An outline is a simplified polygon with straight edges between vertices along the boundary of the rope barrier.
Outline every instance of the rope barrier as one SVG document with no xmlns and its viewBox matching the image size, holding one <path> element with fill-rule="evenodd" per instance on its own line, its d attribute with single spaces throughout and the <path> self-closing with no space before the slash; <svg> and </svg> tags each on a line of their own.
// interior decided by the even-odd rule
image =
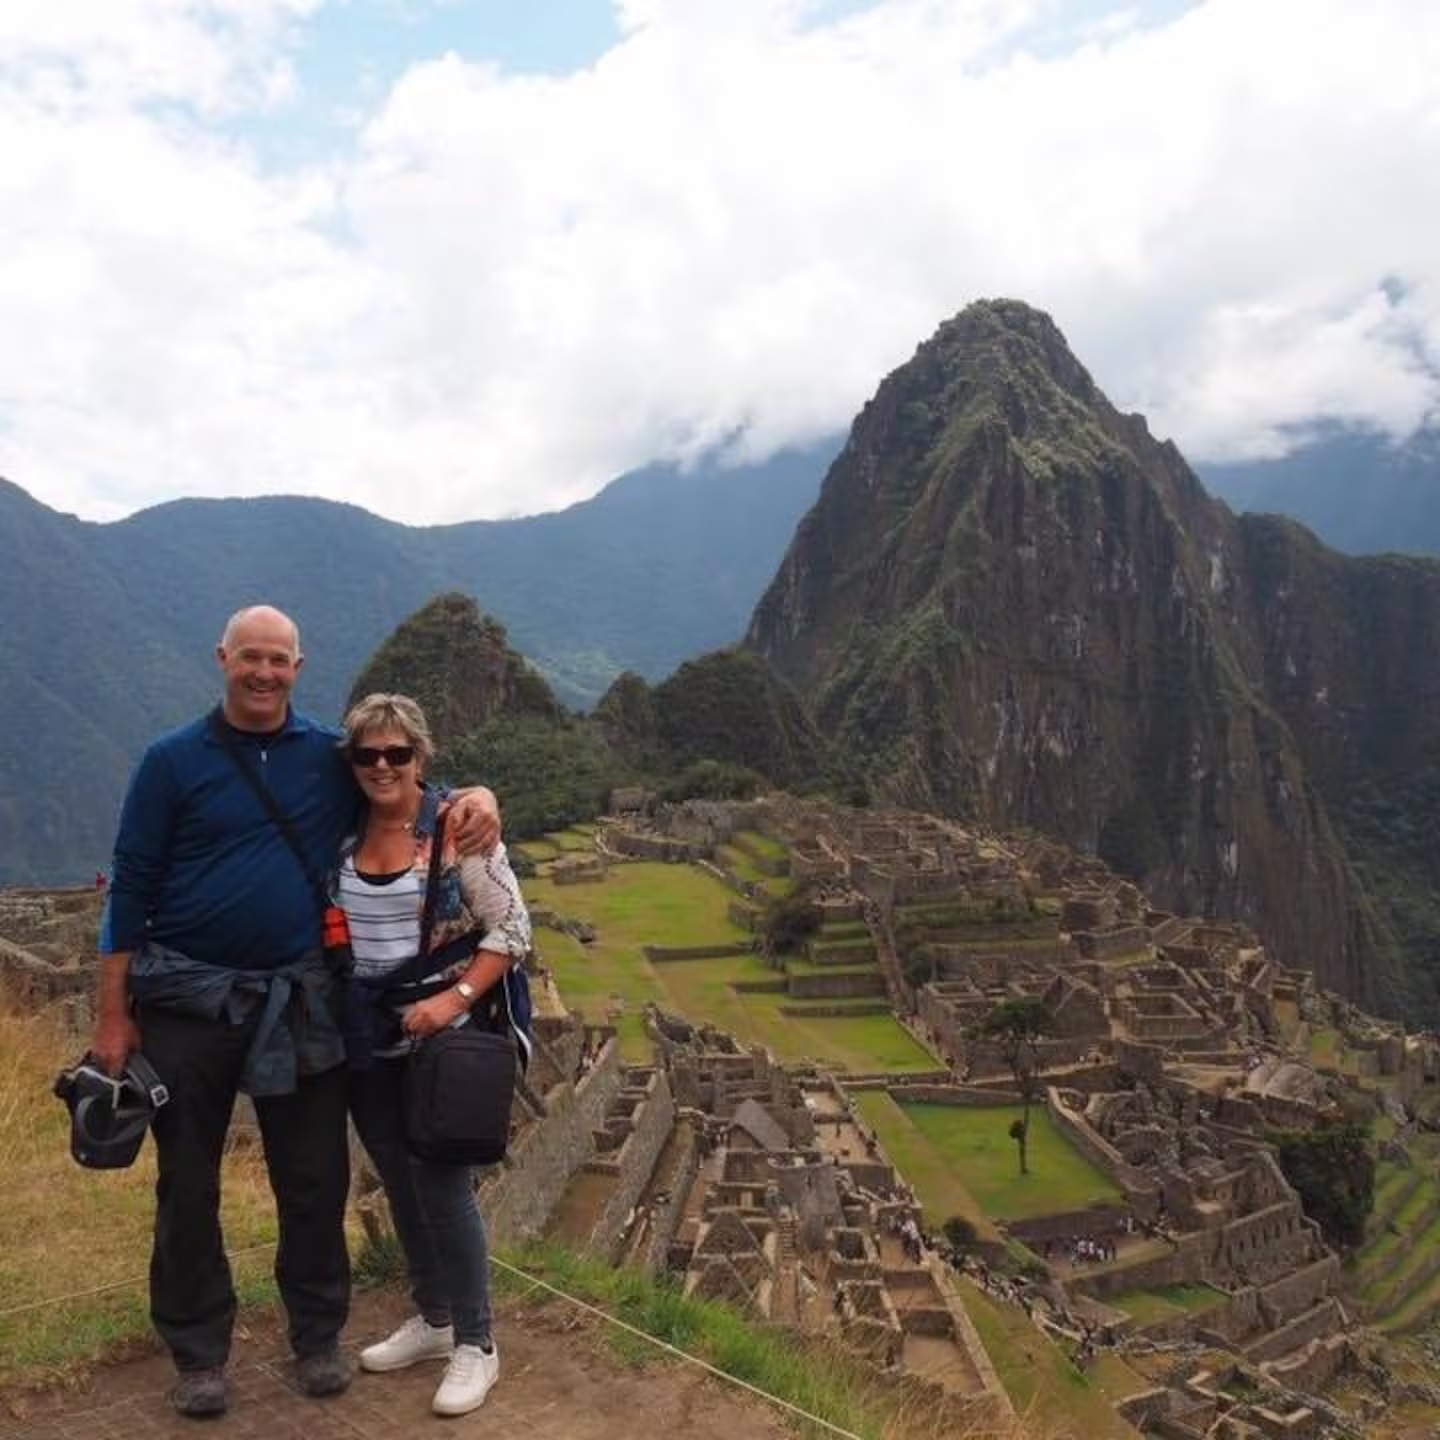
<svg viewBox="0 0 1440 1440">
<path fill-rule="evenodd" d="M 859 1436 L 778 1396 L 774 1395 L 695 1356 L 531 1274 L 492 1255 L 491 1263 L 528 1282 L 530 1289 L 542 1289 L 686 1363 L 696 1366 L 714 1376 L 845 1440 L 863 1440 Z"/>
<path fill-rule="evenodd" d="M 134 1276 L 88 1289 L 49 1297 L 0 1310 L 0 1320 L 16 1315 L 77 1299 L 87 1298 L 114 1290 L 141 1285 L 148 1282 L 148 1276 Z M 228 1252 L 229 1258 L 234 1259 L 272 1249 L 276 1243 L 272 1241 L 234 1251 Z"/>
<path fill-rule="evenodd" d="M 526 1293 L 540 1289 L 666 1353 L 803 1420 L 844 1440 L 863 1440 L 860 1436 L 726 1371 L 661 1339 L 578 1297 L 492 1254 L 489 1263 L 528 1283 Z M 137 1276 L 91 1288 L 59 1295 L 0 1310 L 0 1320 L 67 1301 L 86 1298 L 145 1283 L 147 1277 Z M 273 1248 L 274 1241 L 231 1252 L 229 1258 L 236 1259 Z"/>
</svg>

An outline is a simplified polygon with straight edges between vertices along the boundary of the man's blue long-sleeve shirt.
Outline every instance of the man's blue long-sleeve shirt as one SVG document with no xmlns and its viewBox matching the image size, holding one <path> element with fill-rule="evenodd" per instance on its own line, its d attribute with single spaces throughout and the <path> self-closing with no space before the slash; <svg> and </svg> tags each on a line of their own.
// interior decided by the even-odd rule
<svg viewBox="0 0 1440 1440">
<path fill-rule="evenodd" d="M 157 740 L 148 748 L 132 778 L 122 809 L 100 939 L 101 953 L 129 952 L 148 938 L 207 963 L 245 969 L 267 969 L 293 962 L 320 945 L 318 901 L 300 864 L 262 804 L 212 731 L 207 715 Z M 356 819 L 359 794 L 339 745 L 340 734 L 292 711 L 278 735 L 260 737 L 232 729 L 239 750 L 291 820 L 316 876 L 324 877 Z"/>
</svg>

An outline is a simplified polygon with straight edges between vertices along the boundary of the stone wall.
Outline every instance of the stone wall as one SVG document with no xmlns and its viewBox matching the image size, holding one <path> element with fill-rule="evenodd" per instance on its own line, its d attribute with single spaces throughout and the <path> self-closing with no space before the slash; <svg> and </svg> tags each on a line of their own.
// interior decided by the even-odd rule
<svg viewBox="0 0 1440 1440">
<path fill-rule="evenodd" d="M 655 1176 L 657 1187 L 667 1192 L 664 1202 L 652 1203 L 650 1240 L 644 1251 L 637 1258 L 644 1267 L 653 1272 L 664 1270 L 668 1266 L 669 1249 L 684 1217 L 687 1202 L 699 1168 L 699 1148 L 693 1127 L 683 1119 L 679 1123 L 673 1141 L 675 1148 L 674 1160 L 667 1173 Z"/>
<path fill-rule="evenodd" d="M 1112 930 L 1075 932 L 1072 937 L 1083 957 L 1101 960 L 1145 952 L 1151 947 L 1151 937 L 1147 927 L 1131 926 Z"/>
<path fill-rule="evenodd" d="M 1162 1080 L 1165 1072 L 1165 1052 L 1161 1047 L 1117 1036 L 1111 1041 L 1116 1063 L 1124 1072 L 1153 1084 Z"/>
<path fill-rule="evenodd" d="M 616 828 L 607 837 L 607 846 L 618 854 L 637 859 L 676 863 L 695 861 L 709 857 L 712 848 L 709 844 L 682 840 L 669 836 Z"/>
<path fill-rule="evenodd" d="M 1333 1253 L 1327 1253 L 1321 1259 L 1263 1287 L 1260 1293 L 1260 1307 L 1268 1326 L 1273 1327 L 1293 1319 L 1332 1295 L 1340 1279 L 1340 1261 Z"/>
<path fill-rule="evenodd" d="M 1348 1337 L 1341 1332 L 1308 1343 L 1304 1348 L 1280 1361 L 1266 1361 L 1261 1364 L 1262 1372 L 1273 1377 L 1281 1384 L 1293 1390 L 1314 1394 L 1320 1393 L 1349 1361 L 1351 1348 Z"/>
<path fill-rule="evenodd" d="M 818 882 L 843 880 L 845 876 L 844 862 L 837 858 L 817 850 L 791 849 L 791 874 L 799 882 Z"/>
<path fill-rule="evenodd" d="M 93 965 L 59 966 L 45 960 L 19 945 L 0 939 L 0 985 L 27 1009 L 39 1008 L 63 1000 L 87 1001 L 95 988 L 96 972 Z"/>
<path fill-rule="evenodd" d="M 1097 1270 L 1083 1272 L 1073 1281 L 1076 1292 L 1103 1301 L 1132 1290 L 1155 1289 L 1200 1279 L 1203 1263 L 1197 1255 L 1193 1266 L 1188 1266 L 1182 1247 L 1177 1247 L 1143 1260 L 1126 1262 Z"/>
<path fill-rule="evenodd" d="M 898 1103 L 925 1103 L 980 1108 L 1010 1107 L 1022 1103 L 1022 1097 L 1015 1091 L 985 1088 L 955 1084 L 914 1083 L 910 1084 L 893 1084 L 887 1087 L 893 1099 Z"/>
<path fill-rule="evenodd" d="M 1243 1276 L 1248 1270 L 1253 1278 L 1256 1268 L 1271 1271 L 1277 1264 L 1292 1265 L 1305 1259 L 1315 1246 L 1313 1232 L 1304 1224 L 1298 1201 L 1277 1202 L 1253 1214 L 1244 1215 L 1229 1222 L 1223 1228 L 1216 1256 L 1217 1263 Z"/>
<path fill-rule="evenodd" d="M 727 903 L 727 916 L 731 922 L 743 929 L 753 932 L 758 930 L 762 913 L 742 898 Z"/>
<path fill-rule="evenodd" d="M 885 994 L 884 977 L 878 969 L 864 972 L 817 973 L 789 974 L 787 988 L 789 995 L 795 999 L 881 996 Z"/>
<path fill-rule="evenodd" d="M 816 965 L 852 965 L 874 963 L 876 956 L 874 942 L 866 936 L 849 941 L 826 943 L 822 935 L 806 942 L 804 952 L 807 959 Z"/>
<path fill-rule="evenodd" d="M 1125 1219 L 1133 1213 L 1127 1203 L 1106 1205 L 1093 1205 L 1080 1210 L 1009 1222 L 1008 1232 L 1034 1249 L 1043 1248 L 1046 1242 L 1062 1242 L 1077 1235 L 1095 1238 L 1112 1236 L 1121 1232 Z"/>
<path fill-rule="evenodd" d="M 954 981 L 975 978 L 986 984 L 1006 983 L 1014 974 L 1047 978 L 1055 969 L 1074 964 L 1076 950 L 1068 942 L 1030 948 L 1008 947 L 1002 942 L 977 945 L 974 941 L 942 940 L 930 942 L 937 970 L 943 980 Z"/>
<path fill-rule="evenodd" d="M 1144 1174 L 1128 1163 L 1117 1149 L 1095 1131 L 1084 1118 L 1066 1104 L 1054 1087 L 1047 1087 L 1046 1106 L 1053 1123 L 1093 1163 L 1113 1179 L 1133 1201 L 1137 1193 L 1153 1188 Z"/>
<path fill-rule="evenodd" d="M 1344 1324 L 1343 1315 L 1336 1301 L 1329 1299 L 1287 1324 L 1262 1336 L 1246 1348 L 1246 1354 L 1254 1361 L 1271 1360 L 1299 1349 L 1314 1340 L 1326 1338 L 1342 1329 Z"/>
<path fill-rule="evenodd" d="M 731 942 L 725 943 L 687 947 L 666 947 L 645 944 L 641 948 L 646 959 L 652 963 L 660 963 L 734 957 L 751 953 L 754 947 L 750 942 Z"/>
<path fill-rule="evenodd" d="M 616 1184 L 593 1228 L 586 1248 L 592 1253 L 613 1258 L 627 1221 L 653 1173 L 655 1164 L 670 1134 L 675 1118 L 675 1108 L 664 1070 L 654 1069 L 646 1077 L 642 1095 L 636 1095 L 631 1128 L 618 1151 L 590 1164 L 601 1164 L 616 1177 Z M 617 1104 L 625 1104 L 632 1088 L 628 1083 L 617 1096 Z"/>
<path fill-rule="evenodd" d="M 545 1097 L 547 1115 L 523 1130 L 503 1164 L 484 1171 L 477 1191 L 491 1238 L 497 1243 L 512 1243 L 539 1236 L 573 1175 L 592 1153 L 594 1132 L 601 1127 L 622 1086 L 623 1077 L 618 1043 L 613 1037 L 605 1042 L 590 1070 L 573 1085 L 568 1082 L 552 1087 Z"/>
</svg>

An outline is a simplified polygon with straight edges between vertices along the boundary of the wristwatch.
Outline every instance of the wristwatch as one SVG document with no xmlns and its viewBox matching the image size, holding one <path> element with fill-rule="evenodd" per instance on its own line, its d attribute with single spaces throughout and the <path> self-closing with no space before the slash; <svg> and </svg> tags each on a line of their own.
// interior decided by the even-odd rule
<svg viewBox="0 0 1440 1440">
<path fill-rule="evenodd" d="M 453 988 L 467 1004 L 471 1003 L 476 997 L 477 992 L 474 986 L 464 980 L 459 980 Z"/>
</svg>

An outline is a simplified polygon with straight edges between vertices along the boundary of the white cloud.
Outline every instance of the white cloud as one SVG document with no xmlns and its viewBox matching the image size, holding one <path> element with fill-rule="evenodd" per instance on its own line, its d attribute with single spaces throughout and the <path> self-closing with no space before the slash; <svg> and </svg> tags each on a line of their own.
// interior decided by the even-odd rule
<svg viewBox="0 0 1440 1440">
<path fill-rule="evenodd" d="M 107 0 L 106 6 L 7 0 L 0 26 L 0 245 L 0 471 L 51 503 L 101 516 L 171 495 L 297 491 L 349 498 L 398 519 L 424 521 L 539 510 L 580 497 L 623 468 L 748 431 L 751 451 L 836 429 L 941 320 L 978 295 L 1012 294 L 1049 308 L 1110 395 L 1196 455 L 1270 450 L 1319 412 L 1405 429 L 1435 407 L 1440 340 L 1440 6 L 1424 0 L 1211 0 L 1166 23 L 1088 3 L 900 0 L 836 18 L 805 0 L 623 0 L 620 42 L 586 71 L 532 78 L 448 56 L 415 64 L 363 121 L 356 150 L 309 174 L 273 174 L 207 117 L 284 102 L 295 35 L 313 0 Z"/>
<path fill-rule="evenodd" d="M 40 104 L 62 111 L 121 108 L 148 100 L 182 101 L 215 114 L 272 97 L 284 74 L 283 61 L 273 52 L 293 23 L 318 8 L 324 0 L 7 0 L 0 8 L 0 82 Z"/>
</svg>

